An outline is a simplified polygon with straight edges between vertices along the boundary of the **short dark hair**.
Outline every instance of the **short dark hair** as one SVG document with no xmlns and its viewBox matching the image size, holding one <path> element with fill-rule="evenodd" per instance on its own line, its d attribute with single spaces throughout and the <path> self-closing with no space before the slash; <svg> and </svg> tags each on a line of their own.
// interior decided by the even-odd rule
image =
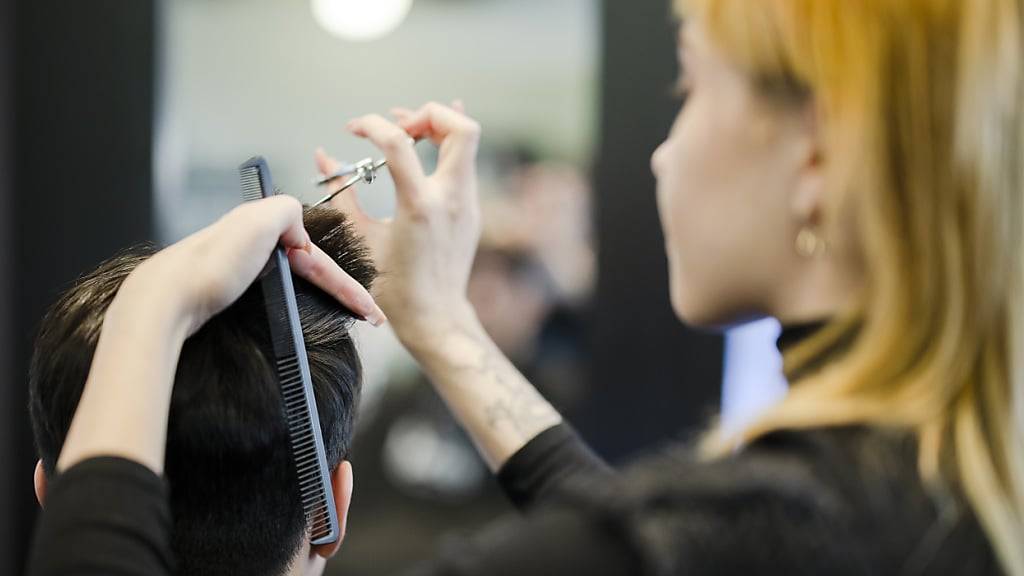
<svg viewBox="0 0 1024 576">
<path fill-rule="evenodd" d="M 264 305 L 258 283 L 186 341 L 179 357 L 171 403 L 165 467 L 174 521 L 173 542 L 181 573 L 191 575 L 239 574 L 274 575 L 284 572 L 301 545 L 306 529 L 288 443 Z M 158 250 L 150 244 L 121 252 L 81 278 L 57 300 L 41 322 L 29 373 L 29 407 L 35 440 L 44 468 L 51 478 L 85 382 L 107 308 L 127 275 Z M 296 276 L 295 289 L 328 462 L 332 469 L 348 455 L 361 385 L 361 366 L 349 332 L 354 315 L 332 297 Z M 367 289 L 377 275 L 367 250 L 340 212 L 328 207 L 306 208 L 303 220 L 312 240 Z"/>
</svg>

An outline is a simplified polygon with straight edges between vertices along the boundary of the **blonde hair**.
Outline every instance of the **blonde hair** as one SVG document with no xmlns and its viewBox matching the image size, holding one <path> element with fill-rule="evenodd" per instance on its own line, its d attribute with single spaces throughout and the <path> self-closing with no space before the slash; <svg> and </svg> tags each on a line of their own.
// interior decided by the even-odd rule
<svg viewBox="0 0 1024 576">
<path fill-rule="evenodd" d="M 911 430 L 918 439 L 921 472 L 924 479 L 949 481 L 960 488 L 977 515 L 1008 574 L 1024 576 L 1024 354 L 1024 9 L 1020 0 L 676 0 L 681 13 L 701 23 L 714 44 L 749 75 L 756 90 L 774 98 L 810 96 L 821 120 L 830 172 L 830 199 L 825 222 L 853 221 L 866 283 L 855 314 L 841 319 L 785 355 L 787 369 L 800 369 L 856 326 L 854 340 L 836 360 L 803 377 L 781 404 L 736 436 L 715 431 L 704 446 L 709 454 L 720 454 L 774 430 L 862 424 Z"/>
</svg>

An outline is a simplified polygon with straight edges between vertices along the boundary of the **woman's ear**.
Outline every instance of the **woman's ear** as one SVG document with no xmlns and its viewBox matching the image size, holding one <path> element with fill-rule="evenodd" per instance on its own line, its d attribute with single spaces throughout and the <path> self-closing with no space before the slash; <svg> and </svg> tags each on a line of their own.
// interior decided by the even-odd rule
<svg viewBox="0 0 1024 576">
<path fill-rule="evenodd" d="M 343 460 L 331 474 L 335 506 L 339 522 L 339 537 L 334 543 L 311 546 L 310 552 L 326 559 L 333 556 L 337 551 L 345 536 L 347 524 L 347 518 L 353 490 L 353 474 L 351 465 L 347 460 Z"/>
<path fill-rule="evenodd" d="M 41 508 L 45 506 L 45 500 L 47 485 L 47 481 L 42 461 L 38 459 L 34 472 L 34 487 L 36 496 Z"/>
<path fill-rule="evenodd" d="M 802 226 L 816 226 L 820 223 L 825 201 L 824 148 L 820 130 L 818 129 L 817 108 L 811 103 L 807 103 L 794 115 L 796 144 L 793 148 L 798 169 L 797 178 L 790 205 L 794 219 Z"/>
</svg>

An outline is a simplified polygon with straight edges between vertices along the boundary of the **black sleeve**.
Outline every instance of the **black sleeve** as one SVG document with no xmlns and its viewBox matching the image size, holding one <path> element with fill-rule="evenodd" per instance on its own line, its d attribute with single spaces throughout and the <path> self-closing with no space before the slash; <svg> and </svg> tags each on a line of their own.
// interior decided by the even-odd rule
<svg viewBox="0 0 1024 576">
<path fill-rule="evenodd" d="M 591 576 L 623 576 L 640 574 L 641 562 L 619 529 L 583 508 L 573 505 L 579 498 L 577 493 L 614 480 L 616 473 L 584 443 L 570 426 L 561 424 L 543 432 L 518 451 L 498 471 L 497 480 L 510 499 L 525 515 L 513 515 L 499 520 L 473 536 L 448 540 L 442 545 L 434 559 L 421 565 L 407 576 L 533 576 L 579 574 Z"/>
<path fill-rule="evenodd" d="M 544 431 L 513 455 L 496 474 L 498 482 L 514 505 L 521 510 L 530 510 L 541 504 L 572 498 L 570 492 L 576 488 L 576 479 L 585 478 L 590 484 L 615 477 L 615 472 L 589 448 L 569 425 L 562 423 Z"/>
<path fill-rule="evenodd" d="M 144 465 L 125 459 L 112 457 L 100 457 L 81 462 L 53 479 L 48 488 L 44 510 L 37 527 L 30 555 L 28 576 L 85 575 L 127 576 L 131 575 L 170 576 L 175 568 L 170 543 L 172 525 L 166 483 Z"/>
<path fill-rule="evenodd" d="M 578 510 L 559 509 L 544 511 L 527 517 L 513 515 L 498 521 L 471 537 L 445 541 L 432 560 L 421 565 L 404 576 L 559 576 L 581 574 L 589 576 L 637 576 L 644 570 L 641 561 L 622 535 L 610 525 Z"/>
</svg>

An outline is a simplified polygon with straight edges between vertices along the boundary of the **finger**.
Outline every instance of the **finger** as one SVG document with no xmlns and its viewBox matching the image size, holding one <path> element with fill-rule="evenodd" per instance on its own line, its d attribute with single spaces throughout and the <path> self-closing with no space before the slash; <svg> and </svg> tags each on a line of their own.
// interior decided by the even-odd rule
<svg viewBox="0 0 1024 576">
<path fill-rule="evenodd" d="M 340 163 L 326 152 L 322 147 L 318 147 L 314 153 L 314 158 L 317 168 L 321 175 L 326 176 L 338 169 Z"/>
<path fill-rule="evenodd" d="M 288 255 L 292 270 L 299 275 L 325 291 L 354 313 L 362 317 L 375 326 L 379 326 L 388 320 L 366 288 L 344 271 L 333 259 L 313 243 L 312 250 L 308 252 L 293 249 Z"/>
<path fill-rule="evenodd" d="M 397 124 L 404 129 L 409 135 L 418 140 L 426 138 L 431 140 L 436 146 L 440 146 L 444 140 L 445 134 L 439 133 L 433 133 L 430 129 L 429 124 L 422 122 L 421 118 L 423 115 L 424 106 L 417 110 L 399 107 L 391 109 L 391 113 L 396 117 Z"/>
<path fill-rule="evenodd" d="M 268 256 L 274 246 L 279 244 L 287 248 L 296 248 L 309 251 L 309 234 L 304 230 L 301 203 L 293 197 L 286 195 L 275 195 L 263 199 L 244 203 L 231 211 L 223 219 L 224 230 L 218 230 L 218 236 L 224 234 L 223 238 L 232 239 L 261 251 L 265 250 Z"/>
<path fill-rule="evenodd" d="M 407 108 L 399 107 L 389 109 L 390 114 L 395 118 L 395 122 L 399 124 L 406 119 L 415 114 L 415 111 Z M 414 145 L 424 138 L 426 136 L 420 135 L 413 136 L 411 133 L 409 137 L 413 137 L 414 141 Z"/>
<path fill-rule="evenodd" d="M 392 107 L 389 111 L 392 115 L 400 118 L 412 115 L 415 111 L 411 109 L 403 107 Z"/>
<path fill-rule="evenodd" d="M 399 126 L 413 136 L 427 136 L 440 146 L 438 164 L 438 171 L 474 171 L 480 133 L 479 124 L 467 116 L 449 107 L 433 102 L 424 106 L 411 115 L 399 122 Z"/>
<path fill-rule="evenodd" d="M 407 204 L 418 202 L 417 191 L 421 190 L 426 177 L 419 159 L 415 151 L 413 141 L 409 134 L 396 124 L 378 115 L 372 114 L 354 120 L 346 127 L 356 135 L 369 139 L 383 152 L 388 164 L 388 169 L 394 181 L 399 202 Z"/>
<path fill-rule="evenodd" d="M 334 195 L 328 204 L 350 216 L 355 221 L 369 220 L 369 215 L 364 212 L 358 202 L 356 187 L 354 186 L 342 192 Z M 341 165 L 338 161 L 326 153 L 321 147 L 315 151 L 315 159 L 317 167 L 321 174 L 326 175 L 335 171 Z M 332 193 L 342 186 L 343 181 L 339 179 L 329 183 L 327 189 Z"/>
<path fill-rule="evenodd" d="M 319 173 L 323 176 L 328 176 L 332 174 L 342 166 L 342 163 L 326 152 L 322 147 L 318 147 L 314 153 L 314 159 Z M 327 185 L 329 189 L 332 188 L 337 189 L 344 183 L 344 177 L 338 177 L 332 178 L 332 181 Z M 354 187 L 350 187 L 352 190 Z"/>
<path fill-rule="evenodd" d="M 276 195 L 260 201 L 270 207 L 269 211 L 274 229 L 278 230 L 279 242 L 286 249 L 291 248 L 298 249 L 308 252 L 313 248 L 308 232 L 304 228 L 302 204 L 296 199 L 286 195 Z"/>
<path fill-rule="evenodd" d="M 464 102 L 460 99 L 453 100 L 451 105 L 452 109 L 461 114 L 466 114 L 465 109 Z"/>
<path fill-rule="evenodd" d="M 232 210 L 206 230 L 189 238 L 193 243 L 202 246 L 201 251 L 213 262 L 232 263 L 235 275 L 245 282 L 240 286 L 248 285 L 264 265 L 276 246 L 280 245 L 299 251 L 310 251 L 312 244 L 303 226 L 301 202 L 292 197 L 281 195 L 244 203 Z M 215 290 L 217 300 L 226 298 L 224 305 L 236 298 L 238 294 Z"/>
</svg>

